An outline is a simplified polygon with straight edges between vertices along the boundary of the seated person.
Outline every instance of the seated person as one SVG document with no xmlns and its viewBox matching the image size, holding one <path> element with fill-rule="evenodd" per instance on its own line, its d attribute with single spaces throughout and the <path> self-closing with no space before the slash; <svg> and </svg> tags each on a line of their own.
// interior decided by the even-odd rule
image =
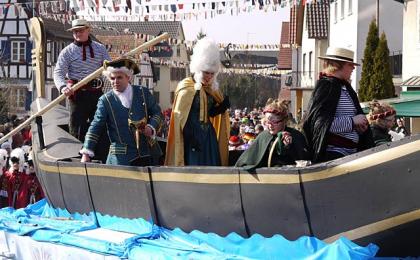
<svg viewBox="0 0 420 260">
<path fill-rule="evenodd" d="M 393 107 L 388 104 L 379 102 L 374 100 L 369 104 L 370 110 L 368 118 L 372 132 L 374 141 L 376 146 L 387 143 L 392 141 L 392 137 L 389 132 L 395 123 L 395 118 L 396 112 Z"/>
<path fill-rule="evenodd" d="M 265 120 L 268 129 L 260 133 L 252 144 L 241 156 L 235 164 L 236 167 L 243 167 L 247 170 L 254 170 L 255 168 L 280 166 L 287 165 L 294 165 L 296 160 L 303 160 L 307 159 L 307 149 L 304 136 L 298 131 L 292 128 L 287 127 L 288 113 L 288 101 L 269 100 L 264 110 Z"/>
<path fill-rule="evenodd" d="M 406 130 L 404 118 L 398 118 L 396 122 L 397 122 L 397 125 L 394 130 L 396 133 L 402 135 L 403 137 L 407 136 L 411 135 L 410 134 L 407 129 Z"/>
</svg>

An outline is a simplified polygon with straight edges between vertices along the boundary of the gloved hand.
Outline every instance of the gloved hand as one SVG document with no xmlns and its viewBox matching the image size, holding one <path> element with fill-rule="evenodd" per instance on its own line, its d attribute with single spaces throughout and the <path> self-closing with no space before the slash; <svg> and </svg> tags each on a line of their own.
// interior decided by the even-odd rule
<svg viewBox="0 0 420 260">
<path fill-rule="evenodd" d="M 225 96 L 224 101 L 223 99 L 221 106 L 222 104 L 225 109 L 223 110 L 225 110 L 231 107 L 229 96 Z"/>
<path fill-rule="evenodd" d="M 280 142 L 286 147 L 292 143 L 292 137 L 289 132 L 285 131 L 279 131 L 277 135 L 279 139 L 279 143 Z"/>
</svg>

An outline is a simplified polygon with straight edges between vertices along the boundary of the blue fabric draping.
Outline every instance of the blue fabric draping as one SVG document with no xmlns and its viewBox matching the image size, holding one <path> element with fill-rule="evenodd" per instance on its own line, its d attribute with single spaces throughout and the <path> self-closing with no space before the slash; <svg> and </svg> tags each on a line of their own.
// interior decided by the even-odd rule
<svg viewBox="0 0 420 260">
<path fill-rule="evenodd" d="M 95 218 L 92 213 L 88 214 L 71 214 L 66 210 L 52 208 L 44 199 L 25 208 L 16 210 L 9 208 L 0 209 L 0 230 L 15 233 L 19 235 L 32 237 L 34 240 L 74 246 L 98 253 L 113 255 L 130 259 L 353 259 L 360 260 L 373 258 L 379 249 L 374 243 L 364 247 L 359 246 L 343 237 L 330 244 L 324 242 L 314 237 L 304 236 L 294 241 L 290 241 L 279 235 L 267 238 L 257 234 L 249 238 L 244 238 L 234 232 L 225 237 L 212 233 L 204 233 L 197 230 L 187 233 L 179 229 L 170 230 L 157 226 L 152 223 L 142 219 L 126 219 L 97 213 Z M 101 228 L 134 234 L 120 243 L 79 235 L 80 231 L 99 229 L 98 222 Z"/>
</svg>

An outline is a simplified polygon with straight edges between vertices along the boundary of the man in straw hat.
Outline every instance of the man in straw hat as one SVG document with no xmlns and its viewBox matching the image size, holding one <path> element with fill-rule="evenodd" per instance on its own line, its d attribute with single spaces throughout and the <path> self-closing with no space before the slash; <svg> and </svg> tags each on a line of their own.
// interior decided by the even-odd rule
<svg viewBox="0 0 420 260">
<path fill-rule="evenodd" d="M 111 144 L 106 164 L 143 166 L 152 164 L 152 159 L 156 156 L 162 155 L 160 149 L 155 140 L 156 131 L 162 126 L 163 120 L 163 116 L 159 106 L 147 88 L 130 84 L 133 75 L 139 73 L 139 67 L 131 60 L 126 58 L 122 58 L 111 62 L 104 62 L 105 71 L 103 73 L 111 81 L 113 89 L 102 95 L 99 100 L 97 109 L 93 120 L 86 135 L 83 147 L 81 151 L 82 157 L 81 162 L 89 162 L 94 155 L 95 146 L 97 145 L 100 133 L 106 127 Z"/>
<path fill-rule="evenodd" d="M 95 79 L 90 82 L 74 93 L 70 87 L 101 67 L 104 61 L 111 59 L 104 45 L 92 40 L 89 35 L 92 28 L 87 21 L 83 19 L 77 19 L 72 21 L 72 27 L 67 30 L 73 33 L 74 42 L 69 45 L 60 52 L 54 72 L 54 81 L 56 86 L 59 91 L 69 97 L 70 103 L 70 110 L 69 133 L 83 142 L 87 130 L 96 110 L 96 105 L 100 96 L 102 95 L 101 82 Z"/>
<path fill-rule="evenodd" d="M 308 111 L 303 126 L 304 133 L 312 153 L 312 162 L 319 162 L 331 160 L 345 156 L 374 146 L 372 135 L 367 119 L 361 108 L 357 95 L 350 83 L 350 77 L 355 67 L 360 65 L 354 61 L 354 52 L 345 48 L 329 47 L 325 56 L 318 57 L 324 61 L 324 68 L 316 85 L 308 106 Z"/>
</svg>

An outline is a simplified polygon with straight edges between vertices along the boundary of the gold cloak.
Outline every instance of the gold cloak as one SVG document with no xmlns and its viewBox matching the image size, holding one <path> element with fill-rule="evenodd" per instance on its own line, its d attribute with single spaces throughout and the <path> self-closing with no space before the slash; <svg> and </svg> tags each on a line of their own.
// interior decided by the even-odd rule
<svg viewBox="0 0 420 260">
<path fill-rule="evenodd" d="M 194 98 L 195 92 L 194 86 L 195 82 L 190 76 L 179 83 L 176 90 L 172 110 L 166 149 L 165 166 L 184 166 L 184 150 L 183 129 L 187 121 L 191 106 Z M 230 131 L 230 124 L 228 111 L 209 119 L 215 130 L 217 137 L 222 166 L 228 166 L 228 143 Z M 200 91 L 200 114 L 201 116 L 203 111 L 207 116 L 207 98 L 206 93 L 212 96 L 217 103 L 221 103 L 224 99 L 222 94 L 219 90 L 215 90 L 208 86 L 203 86 Z"/>
</svg>

